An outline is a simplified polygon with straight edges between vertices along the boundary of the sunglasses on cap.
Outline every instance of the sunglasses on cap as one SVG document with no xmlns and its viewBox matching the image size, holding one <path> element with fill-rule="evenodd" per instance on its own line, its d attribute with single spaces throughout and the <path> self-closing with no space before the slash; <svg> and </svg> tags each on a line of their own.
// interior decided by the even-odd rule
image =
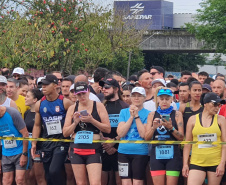
<svg viewBox="0 0 226 185">
<path fill-rule="evenodd" d="M 222 104 L 221 103 L 213 102 L 209 102 L 212 103 L 214 107 L 218 107 Z"/>
<path fill-rule="evenodd" d="M 173 94 L 172 90 L 168 89 L 160 89 L 158 92 L 157 96 L 164 95 L 174 96 L 173 95 Z"/>
<path fill-rule="evenodd" d="M 109 85 L 104 85 L 103 88 L 105 89 L 109 89 L 113 86 Z"/>
</svg>

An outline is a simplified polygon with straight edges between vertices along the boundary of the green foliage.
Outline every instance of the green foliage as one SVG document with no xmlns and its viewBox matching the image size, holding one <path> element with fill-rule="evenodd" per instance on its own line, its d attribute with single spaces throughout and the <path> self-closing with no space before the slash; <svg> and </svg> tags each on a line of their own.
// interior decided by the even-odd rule
<svg viewBox="0 0 226 185">
<path fill-rule="evenodd" d="M 56 70 L 60 70 L 68 74 L 72 74 L 79 70 L 84 70 L 91 73 L 94 69 L 100 65 L 112 66 L 112 69 L 118 69 L 120 72 L 125 73 L 128 60 L 128 54 L 131 50 L 137 58 L 136 65 L 142 66 L 142 57 L 138 49 L 138 45 L 142 38 L 142 33 L 130 28 L 126 28 L 126 26 L 120 17 L 113 18 L 113 14 L 111 10 L 106 10 L 102 7 L 98 7 L 88 1 L 81 1 L 71 0 L 67 1 L 59 0 L 54 1 L 50 0 L 29 0 L 23 1 L 14 0 L 14 7 L 18 9 L 23 9 L 23 13 L 19 13 L 9 7 L 12 2 L 0 12 L 2 16 L 0 27 L 0 65 L 11 68 L 18 66 L 25 68 L 33 67 L 47 71 Z M 130 70 L 134 71 L 133 63 Z"/>
<path fill-rule="evenodd" d="M 189 53 L 177 54 L 157 53 L 145 53 L 145 67 L 146 69 L 150 69 L 150 67 L 154 65 L 161 66 L 167 71 L 173 71 L 177 72 L 185 70 L 196 72 L 198 71 L 198 69 L 197 65 L 204 65 L 206 60 L 206 58 L 204 55 L 198 54 Z"/>
<path fill-rule="evenodd" d="M 226 53 L 226 34 L 225 30 L 226 26 L 226 18 L 225 14 L 226 10 L 226 1 L 224 0 L 207 0 L 200 3 L 201 7 L 201 9 L 197 10 L 198 12 L 197 16 L 195 19 L 194 23 L 190 23 L 186 25 L 188 29 L 189 32 L 196 35 L 197 38 L 201 40 L 205 40 L 207 44 L 207 47 L 214 48 L 216 48 L 217 52 L 222 53 Z"/>
</svg>

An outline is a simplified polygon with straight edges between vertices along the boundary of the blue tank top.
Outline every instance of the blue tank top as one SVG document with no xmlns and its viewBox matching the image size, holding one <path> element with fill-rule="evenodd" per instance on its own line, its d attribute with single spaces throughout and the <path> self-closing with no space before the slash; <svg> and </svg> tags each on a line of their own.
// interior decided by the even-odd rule
<svg viewBox="0 0 226 185">
<path fill-rule="evenodd" d="M 21 133 L 18 131 L 13 122 L 13 120 L 11 116 L 7 111 L 0 120 L 0 136 L 7 136 L 12 137 L 10 136 L 17 137 L 23 137 Z M 15 140 L 2 140 L 2 154 L 5 156 L 13 156 L 19 154 L 23 152 L 23 141 Z"/>
<path fill-rule="evenodd" d="M 63 104 L 63 98 L 65 98 L 61 95 L 59 95 L 57 99 L 53 101 L 48 101 L 45 96 L 41 99 L 40 108 L 39 110 L 43 126 L 43 138 L 48 138 L 65 139 L 65 138 L 62 133 L 63 128 L 65 120 L 66 115 L 66 111 Z M 56 142 L 42 142 L 42 149 L 47 150 L 47 151 L 58 146 L 66 146 L 70 145 L 68 143 Z"/>
</svg>

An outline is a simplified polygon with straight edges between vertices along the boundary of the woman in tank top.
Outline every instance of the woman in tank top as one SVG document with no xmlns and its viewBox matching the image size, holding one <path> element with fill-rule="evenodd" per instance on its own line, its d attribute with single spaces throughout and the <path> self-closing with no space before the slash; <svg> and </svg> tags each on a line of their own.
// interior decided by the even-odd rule
<svg viewBox="0 0 226 185">
<path fill-rule="evenodd" d="M 145 136 L 145 140 L 171 141 L 183 140 L 184 136 L 182 114 L 178 111 L 173 110 L 173 106 L 171 106 L 173 99 L 173 93 L 171 89 L 161 87 L 156 89 L 155 101 L 157 102 L 156 107 L 156 111 L 149 114 L 146 129 Z M 151 150 L 149 151 L 150 159 L 150 163 L 151 173 L 153 180 L 154 185 L 165 185 L 167 181 L 167 185 L 172 185 L 177 184 L 180 173 L 182 166 L 182 159 L 179 147 L 178 145 L 171 145 L 155 144 L 151 146 Z"/>
<path fill-rule="evenodd" d="M 191 144 L 184 145 L 183 160 L 183 168 L 182 172 L 184 177 L 188 177 L 187 185 L 202 185 L 207 174 L 209 185 L 219 185 L 225 170 L 226 150 L 226 145 L 214 144 L 194 144 L 191 147 Z M 224 116 L 217 115 L 219 108 L 221 104 L 226 103 L 216 94 L 211 92 L 205 95 L 203 101 L 204 109 L 202 113 L 193 116 L 189 118 L 187 125 L 186 137 L 186 141 L 219 141 L 226 142 L 226 122 Z M 192 148 L 190 163 L 189 167 L 189 155 Z"/>
<path fill-rule="evenodd" d="M 91 184 L 101 184 L 101 173 L 102 169 L 101 158 L 101 148 L 102 148 L 100 143 L 92 143 L 93 140 L 100 140 L 100 132 L 110 133 L 111 129 L 107 111 L 103 104 L 98 102 L 93 101 L 89 99 L 89 95 L 90 91 L 88 85 L 84 82 L 76 82 L 74 88 L 74 92 L 76 95 L 78 101 L 68 109 L 63 130 L 63 135 L 66 137 L 71 136 L 74 142 L 70 144 L 70 155 L 69 155 L 76 181 L 77 184 L 88 184 L 88 182 Z"/>
<path fill-rule="evenodd" d="M 202 84 L 198 81 L 194 81 L 189 84 L 189 90 L 190 98 L 191 98 L 190 102 L 184 103 L 186 104 L 181 104 L 179 111 L 183 114 L 184 130 L 185 135 L 186 133 L 186 128 L 187 122 L 190 117 L 203 111 L 203 108 L 200 102 L 200 100 L 202 93 Z"/>
<path fill-rule="evenodd" d="M 27 184 L 33 185 L 36 181 L 38 185 L 46 185 L 46 183 L 44 169 L 41 156 L 41 142 L 37 142 L 37 147 L 35 155 L 35 157 L 33 160 L 34 163 L 33 164 L 32 169 L 25 172 L 30 174 L 27 176 Z M 28 91 L 25 98 L 25 105 L 30 107 L 30 109 L 26 111 L 24 115 L 25 121 L 26 126 L 29 133 L 29 137 L 32 137 L 32 132 L 34 124 L 35 116 L 35 106 L 36 102 L 40 100 L 43 96 L 43 94 L 40 90 L 36 88 Z M 34 177 L 35 175 L 35 179 Z"/>
</svg>

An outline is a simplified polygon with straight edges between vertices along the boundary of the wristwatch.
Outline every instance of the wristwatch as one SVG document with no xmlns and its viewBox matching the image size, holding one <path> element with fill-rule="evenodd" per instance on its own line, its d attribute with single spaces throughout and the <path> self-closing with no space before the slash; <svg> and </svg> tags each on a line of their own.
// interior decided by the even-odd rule
<svg viewBox="0 0 226 185">
<path fill-rule="evenodd" d="M 23 154 L 21 155 L 28 156 L 28 152 L 23 152 L 25 153 L 21 153 Z"/>
<path fill-rule="evenodd" d="M 170 134 L 171 132 L 172 134 L 175 129 L 174 126 L 170 131 L 169 129 Z"/>
</svg>

